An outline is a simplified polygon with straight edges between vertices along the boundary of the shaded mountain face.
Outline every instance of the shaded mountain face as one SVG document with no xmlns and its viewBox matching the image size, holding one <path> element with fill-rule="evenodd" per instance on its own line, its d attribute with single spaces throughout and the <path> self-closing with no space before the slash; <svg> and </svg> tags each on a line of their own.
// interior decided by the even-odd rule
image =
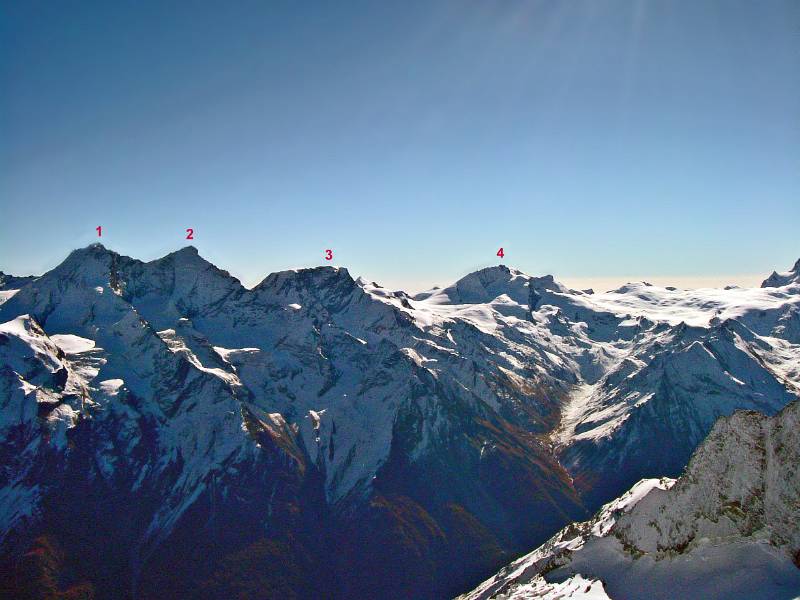
<svg viewBox="0 0 800 600">
<path fill-rule="evenodd" d="M 548 277 L 535 278 L 502 266 L 476 272 L 448 287 L 412 296 L 352 278 L 345 268 L 327 267 L 273 273 L 252 290 L 187 248 L 147 264 L 94 245 L 72 253 L 60 266 L 0 298 L 0 530 L 3 560 L 14 581 L 32 581 L 42 562 L 22 560 L 36 548 L 48 556 L 49 584 L 89 586 L 101 597 L 337 597 L 442 597 L 463 591 L 513 556 L 624 491 L 641 477 L 677 475 L 717 417 L 744 407 L 774 413 L 796 396 L 800 382 L 800 284 L 766 289 L 677 291 L 637 283 L 603 295 L 572 291 Z"/>
<path fill-rule="evenodd" d="M 0 270 L 0 291 L 7 290 L 16 290 L 36 279 L 34 276 L 16 276 L 4 273 Z"/>
<path fill-rule="evenodd" d="M 619 498 L 606 505 L 589 521 L 570 525 L 539 548 L 504 568 L 460 600 L 486 600 L 490 598 L 666 598 L 749 598 L 791 599 L 800 594 L 800 504 L 800 471 L 796 468 L 800 461 L 800 401 L 795 401 L 771 418 L 752 411 L 738 411 L 733 416 L 720 418 L 703 444 L 694 453 L 685 472 L 677 481 L 669 478 L 643 480 Z"/>
</svg>

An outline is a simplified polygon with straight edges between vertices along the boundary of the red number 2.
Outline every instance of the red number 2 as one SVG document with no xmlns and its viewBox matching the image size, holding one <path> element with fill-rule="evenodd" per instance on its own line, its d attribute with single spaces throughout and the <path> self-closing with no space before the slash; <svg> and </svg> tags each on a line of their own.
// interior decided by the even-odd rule
<svg viewBox="0 0 800 600">
<path fill-rule="evenodd" d="M 193 229 L 189 228 L 185 230 L 187 234 L 186 238 L 188 240 L 193 240 Z"/>
<path fill-rule="evenodd" d="M 331 249 L 326 249 L 325 252 L 325 259 L 330 261 L 333 257 L 333 254 Z"/>
<path fill-rule="evenodd" d="M 101 237 L 102 233 L 102 226 L 97 226 L 96 229 L 98 233 L 98 237 Z"/>
<path fill-rule="evenodd" d="M 504 250 L 502 247 L 498 250 L 497 255 L 498 257 L 503 258 L 504 258 Z"/>
</svg>

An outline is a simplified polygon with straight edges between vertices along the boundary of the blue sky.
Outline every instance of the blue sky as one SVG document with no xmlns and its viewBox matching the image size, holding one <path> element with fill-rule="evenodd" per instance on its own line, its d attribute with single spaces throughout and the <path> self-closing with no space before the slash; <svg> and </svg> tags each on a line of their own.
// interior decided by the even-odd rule
<svg viewBox="0 0 800 600">
<path fill-rule="evenodd" d="M 533 274 L 552 273 L 568 282 L 611 281 L 645 277 L 655 281 L 712 283 L 745 279 L 788 268 L 800 255 L 800 3 L 793 0 L 741 1 L 407 1 L 399 2 L 6 2 L 0 16 L 0 268 L 11 273 L 39 272 L 57 264 L 70 250 L 97 240 L 95 226 L 103 225 L 103 244 L 126 254 L 149 260 L 185 245 L 185 228 L 193 227 L 200 254 L 252 285 L 271 271 L 326 263 L 323 252 L 333 248 L 334 263 L 385 285 L 413 290 L 449 282 L 470 271 L 497 262 L 497 248 L 505 247 L 506 263 Z"/>
</svg>

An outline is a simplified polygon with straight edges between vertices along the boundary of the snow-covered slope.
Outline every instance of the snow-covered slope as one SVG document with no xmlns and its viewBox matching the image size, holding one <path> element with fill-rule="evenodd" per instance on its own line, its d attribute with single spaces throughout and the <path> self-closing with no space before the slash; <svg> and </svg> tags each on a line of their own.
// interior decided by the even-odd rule
<svg viewBox="0 0 800 600">
<path fill-rule="evenodd" d="M 693 456 L 685 473 L 677 480 L 642 480 L 623 496 L 604 506 L 592 520 L 567 527 L 538 549 L 514 562 L 461 599 L 480 600 L 491 598 L 672 598 L 707 598 L 788 599 L 800 596 L 800 437 L 800 401 L 795 401 L 772 418 L 746 410 L 721 418 Z"/>
<path fill-rule="evenodd" d="M 800 287 L 795 283 L 753 290 L 677 290 L 636 283 L 603 295 L 570 290 L 549 276 L 533 277 L 501 265 L 478 271 L 445 288 L 412 296 L 352 277 L 345 268 L 327 267 L 275 272 L 251 290 L 188 247 L 149 263 L 122 256 L 97 244 L 74 252 L 54 270 L 6 292 L 0 307 L 1 351 L 0 441 L 0 541 L 12 554 L 28 548 L 36 532 L 67 532 L 93 521 L 93 549 L 107 552 L 108 573 L 96 575 L 100 590 L 113 586 L 119 572 L 128 573 L 131 589 L 156 591 L 171 571 L 184 594 L 195 594 L 213 569 L 232 570 L 225 558 L 263 543 L 298 569 L 323 565 L 333 553 L 339 562 L 328 570 L 341 588 L 336 595 L 440 596 L 462 589 L 499 564 L 648 476 L 677 475 L 718 417 L 743 407 L 773 414 L 797 396 L 800 385 Z M 126 541 L 109 548 L 104 526 Z M 198 527 L 214 550 L 203 548 L 192 534 Z M 170 569 L 147 569 L 155 560 L 173 565 Z M 366 579 L 338 575 L 359 571 L 373 574 Z M 451 567 L 453 553 L 463 558 L 459 570 Z M 391 565 L 406 560 L 399 576 Z"/>
</svg>

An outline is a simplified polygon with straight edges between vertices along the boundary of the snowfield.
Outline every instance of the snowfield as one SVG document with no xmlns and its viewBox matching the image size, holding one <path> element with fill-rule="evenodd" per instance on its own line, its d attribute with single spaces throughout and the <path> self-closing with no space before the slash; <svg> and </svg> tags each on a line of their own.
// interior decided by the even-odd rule
<svg viewBox="0 0 800 600">
<path fill-rule="evenodd" d="M 70 334 L 55 334 L 50 336 L 54 343 L 67 354 L 79 354 L 90 350 L 95 347 L 95 343 L 93 340 Z"/>
</svg>

